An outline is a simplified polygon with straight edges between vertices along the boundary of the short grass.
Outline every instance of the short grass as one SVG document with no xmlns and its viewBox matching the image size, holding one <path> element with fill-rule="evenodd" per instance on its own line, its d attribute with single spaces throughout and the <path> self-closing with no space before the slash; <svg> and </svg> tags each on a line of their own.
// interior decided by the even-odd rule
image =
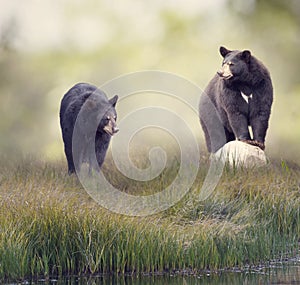
<svg viewBox="0 0 300 285">
<path fill-rule="evenodd" d="M 199 192 L 206 173 L 202 167 L 192 190 L 177 204 L 165 211 L 155 215 L 144 217 L 130 217 L 116 214 L 102 208 L 87 194 L 75 176 L 68 177 L 65 162 L 49 163 L 30 158 L 13 162 L 3 159 L 0 165 L 0 280 L 71 275 L 84 275 L 104 273 L 133 274 L 156 272 L 185 271 L 191 272 L 257 265 L 275 259 L 284 259 L 298 254 L 300 230 L 300 190 L 299 181 L 300 167 L 276 160 L 263 169 L 232 169 L 225 167 L 222 177 L 216 189 L 210 197 L 203 201 L 199 200 Z M 165 176 L 176 175 L 179 166 L 171 164 L 163 176 L 151 182 L 151 187 L 161 186 Z M 144 183 L 139 187 L 135 184 L 134 193 L 148 191 Z M 115 184 L 130 183 L 117 176 Z M 107 163 L 103 172 L 108 171 Z M 110 172 L 111 177 L 115 176 Z"/>
</svg>

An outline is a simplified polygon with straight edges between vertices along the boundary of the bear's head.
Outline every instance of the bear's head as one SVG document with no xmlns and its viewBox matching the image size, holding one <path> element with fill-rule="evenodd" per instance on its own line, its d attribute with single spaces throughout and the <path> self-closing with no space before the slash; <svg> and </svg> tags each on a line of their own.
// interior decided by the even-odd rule
<svg viewBox="0 0 300 285">
<path fill-rule="evenodd" d="M 102 129 L 108 134 L 112 136 L 119 131 L 119 127 L 118 129 L 116 122 L 117 118 L 117 114 L 115 109 L 115 105 L 116 105 L 118 99 L 118 95 L 115 95 L 114 97 L 109 100 L 109 102 L 111 106 L 106 112 L 103 117 L 100 123 L 100 128 Z"/>
<path fill-rule="evenodd" d="M 116 122 L 117 118 L 117 114 L 115 108 L 118 98 L 118 94 L 108 100 L 104 92 L 98 90 L 89 97 L 84 105 L 84 109 L 82 115 L 82 121 L 84 122 L 83 127 L 85 128 L 84 132 L 89 133 L 93 131 L 93 125 L 94 127 L 96 122 L 98 125 L 97 129 L 97 133 L 101 134 L 102 133 L 106 133 L 111 136 L 112 136 L 119 131 L 119 129 Z"/>
<path fill-rule="evenodd" d="M 221 78 L 225 80 L 236 81 L 243 80 L 247 75 L 249 71 L 249 66 L 251 59 L 251 52 L 248 50 L 241 51 L 235 50 L 229 50 L 222 46 L 220 48 L 220 54 L 221 54 L 223 58 L 222 67 L 217 73 Z"/>
</svg>

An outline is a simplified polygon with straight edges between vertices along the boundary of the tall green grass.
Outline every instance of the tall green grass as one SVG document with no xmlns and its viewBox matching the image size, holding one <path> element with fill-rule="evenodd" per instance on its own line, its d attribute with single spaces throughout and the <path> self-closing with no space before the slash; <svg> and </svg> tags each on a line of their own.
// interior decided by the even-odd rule
<svg viewBox="0 0 300 285">
<path fill-rule="evenodd" d="M 284 259 L 297 254 L 300 231 L 300 206 L 299 167 L 279 162 L 274 162 L 264 169 L 231 169 L 225 168 L 219 184 L 211 196 L 205 201 L 199 201 L 199 192 L 206 173 L 202 168 L 192 190 L 182 200 L 167 211 L 148 217 L 128 217 L 112 213 L 102 208 L 91 199 L 74 176 L 68 177 L 64 163 L 51 164 L 31 159 L 26 159 L 13 163 L 1 163 L 0 168 L 0 280 L 69 275 L 85 275 L 103 273 L 133 273 L 166 272 L 182 270 L 197 271 L 249 266 L 267 262 L 273 259 Z M 162 187 L 161 176 L 157 182 L 151 185 Z M 176 173 L 178 165 L 174 171 L 170 170 L 165 173 Z M 145 190 L 141 187 L 141 194 Z"/>
</svg>

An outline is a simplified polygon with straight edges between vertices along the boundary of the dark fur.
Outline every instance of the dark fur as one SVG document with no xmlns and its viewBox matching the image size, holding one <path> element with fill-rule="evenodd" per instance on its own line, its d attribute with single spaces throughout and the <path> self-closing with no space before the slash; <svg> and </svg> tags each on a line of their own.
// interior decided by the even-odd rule
<svg viewBox="0 0 300 285">
<path fill-rule="evenodd" d="M 225 144 L 230 141 L 237 139 L 259 147 L 265 149 L 265 138 L 268 127 L 268 123 L 270 115 L 273 98 L 273 89 L 270 75 L 266 67 L 248 51 L 230 51 L 223 47 L 220 47 L 220 52 L 224 59 L 222 69 L 215 75 L 206 88 L 200 99 L 199 110 L 200 121 L 204 132 L 207 148 L 209 152 L 215 152 Z M 226 72 L 223 71 L 229 66 L 230 71 L 234 76 L 230 78 L 224 78 Z M 241 92 L 248 96 L 249 100 L 248 105 L 242 96 Z M 250 136 L 248 125 L 252 127 L 253 137 Z M 249 97 L 252 93 L 252 99 Z"/>
<path fill-rule="evenodd" d="M 115 106 L 118 98 L 118 96 L 114 96 L 112 99 L 108 100 L 106 94 L 95 86 L 85 83 L 79 83 L 72 87 L 64 96 L 61 102 L 60 113 L 60 123 L 61 127 L 65 153 L 67 159 L 69 175 L 75 172 L 75 165 L 77 170 L 79 170 L 82 163 L 87 161 L 90 165 L 90 171 L 92 167 L 96 169 L 95 160 L 100 168 L 104 160 L 111 137 L 112 136 L 103 130 L 104 126 L 108 123 L 107 116 L 116 116 Z M 76 133 L 74 129 L 76 123 Z M 90 148 L 94 145 L 95 149 Z M 112 126 L 117 129 L 116 125 Z M 79 111 L 81 115 L 78 117 Z M 80 120 L 76 121 L 80 116 Z M 96 155 L 96 159 L 92 158 Z M 75 147 L 75 154 L 73 152 Z"/>
</svg>

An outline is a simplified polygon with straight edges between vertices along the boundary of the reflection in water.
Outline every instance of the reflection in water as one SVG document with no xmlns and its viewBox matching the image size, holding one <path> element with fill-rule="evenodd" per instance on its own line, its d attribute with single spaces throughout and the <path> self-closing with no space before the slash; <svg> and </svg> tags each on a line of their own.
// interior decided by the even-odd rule
<svg viewBox="0 0 300 285">
<path fill-rule="evenodd" d="M 89 278 L 87 277 L 75 277 L 62 280 L 51 279 L 47 281 L 39 280 L 31 283 L 31 284 L 58 285 L 96 285 L 100 284 L 107 285 L 148 285 L 152 284 L 159 285 L 163 285 L 167 284 L 174 285 L 190 285 L 194 284 L 209 285 L 214 285 L 218 284 L 227 285 L 238 285 L 243 284 L 247 285 L 268 284 L 300 284 L 300 264 L 298 263 L 287 265 L 274 265 L 269 268 L 261 268 L 247 272 L 225 272 L 218 274 L 212 274 L 193 276 L 181 276 L 177 275 L 171 276 L 144 276 L 140 277 L 122 276 L 101 276 Z"/>
</svg>

